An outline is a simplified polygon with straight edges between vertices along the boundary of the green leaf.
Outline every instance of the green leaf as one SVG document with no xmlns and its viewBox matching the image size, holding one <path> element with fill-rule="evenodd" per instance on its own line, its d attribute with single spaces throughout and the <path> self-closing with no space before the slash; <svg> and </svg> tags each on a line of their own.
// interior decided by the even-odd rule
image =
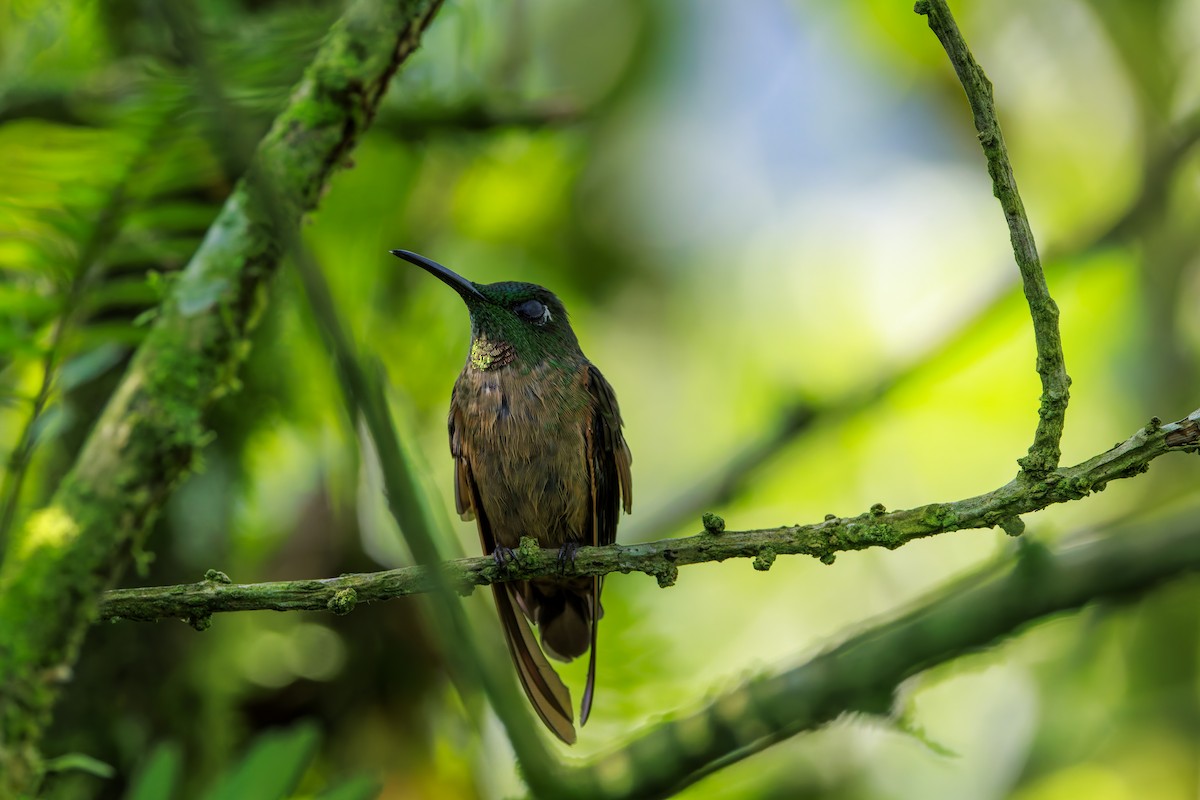
<svg viewBox="0 0 1200 800">
<path fill-rule="evenodd" d="M 283 800 L 294 790 L 314 754 L 320 738 L 315 725 L 303 723 L 289 730 L 267 733 L 258 738 L 245 758 L 204 795 L 204 800 L 242 800 L 247 797 L 256 800 Z"/>
<path fill-rule="evenodd" d="M 155 748 L 147 762 L 142 766 L 125 796 L 125 800 L 166 800 L 173 797 L 181 765 L 181 756 L 178 746 L 173 743 L 164 743 Z"/>
<path fill-rule="evenodd" d="M 63 364 L 59 374 L 59 387 L 66 392 L 96 378 L 119 363 L 127 353 L 128 349 L 111 342 L 105 342 L 70 359 Z"/>
</svg>

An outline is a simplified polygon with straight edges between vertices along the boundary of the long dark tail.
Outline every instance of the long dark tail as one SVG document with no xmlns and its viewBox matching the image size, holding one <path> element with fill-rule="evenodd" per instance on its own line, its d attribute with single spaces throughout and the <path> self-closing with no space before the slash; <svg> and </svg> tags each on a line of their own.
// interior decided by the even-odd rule
<svg viewBox="0 0 1200 800">
<path fill-rule="evenodd" d="M 590 624 L 591 630 L 589 663 L 585 689 L 581 702 L 580 727 L 584 726 L 588 720 L 593 700 L 596 671 L 597 637 L 599 618 L 601 614 L 600 597 L 603 579 L 599 577 L 593 577 L 591 605 L 592 612 Z"/>
<path fill-rule="evenodd" d="M 507 585 L 492 585 L 493 592 L 506 640 L 523 688 L 537 714 L 551 731 L 565 743 L 572 744 L 576 741 L 571 700 L 569 692 L 539 646 L 525 616 L 516 606 L 513 590 Z M 589 669 L 587 696 L 590 697 L 593 674 Z"/>
<path fill-rule="evenodd" d="M 523 583 L 523 588 L 515 589 L 518 604 L 536 623 L 541 636 L 542 651 L 550 658 L 569 662 L 590 650 L 588 676 L 580 712 L 580 725 L 585 724 L 590 714 L 595 687 L 598 620 L 603 614 L 600 602 L 602 579 L 594 577 L 578 577 L 558 580 L 537 579 Z"/>
</svg>

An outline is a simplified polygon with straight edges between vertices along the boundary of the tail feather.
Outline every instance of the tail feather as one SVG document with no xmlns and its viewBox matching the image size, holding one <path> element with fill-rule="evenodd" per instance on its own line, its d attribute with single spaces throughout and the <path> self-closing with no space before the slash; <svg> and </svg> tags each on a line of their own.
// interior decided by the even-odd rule
<svg viewBox="0 0 1200 800">
<path fill-rule="evenodd" d="M 576 742 L 570 693 L 538 645 L 528 621 L 516 607 L 512 592 L 507 586 L 493 585 L 493 592 L 506 640 L 524 690 L 539 717 L 555 735 L 568 745 Z M 590 695 L 592 673 L 589 669 L 588 695 Z"/>
<path fill-rule="evenodd" d="M 589 663 L 585 689 L 581 702 L 580 727 L 584 726 L 588 720 L 592 704 L 595 684 L 598 622 L 601 614 L 599 599 L 602 586 L 602 577 L 593 577 L 592 604 L 592 613 L 590 621 L 591 633 Z"/>
<path fill-rule="evenodd" d="M 515 589 L 518 603 L 537 627 L 543 651 L 550 659 L 568 662 L 582 656 L 590 645 L 594 602 L 593 593 L 594 578 L 582 577 L 562 580 L 535 579 L 522 584 L 521 588 Z"/>
</svg>

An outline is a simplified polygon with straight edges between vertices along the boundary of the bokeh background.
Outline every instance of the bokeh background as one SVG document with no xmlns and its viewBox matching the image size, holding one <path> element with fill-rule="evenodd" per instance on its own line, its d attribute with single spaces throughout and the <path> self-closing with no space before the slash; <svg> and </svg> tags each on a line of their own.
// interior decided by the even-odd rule
<svg viewBox="0 0 1200 800">
<path fill-rule="evenodd" d="M 436 507 L 454 517 L 444 413 L 470 336 L 462 303 L 440 283 L 386 255 L 391 247 L 420 251 L 480 282 L 515 279 L 547 284 L 563 298 L 585 351 L 617 389 L 634 458 L 635 508 L 619 533 L 625 543 L 696 532 L 701 511 L 720 512 L 732 528 L 764 527 L 965 497 L 1004 484 L 1032 437 L 1039 390 L 1027 311 L 965 101 L 942 50 L 908 2 L 448 0 L 303 234 L 357 342 L 385 362 L 396 416 Z M 155 3 L 0 0 L 0 451 L 5 458 L 2 525 L 12 526 L 53 492 L 136 346 L 155 303 L 187 260 L 237 178 L 223 169 L 222 146 L 263 133 L 343 4 L 241 0 L 195 3 L 200 33 L 236 118 L 212 116 Z M 960 26 L 991 79 L 1016 172 L 1059 306 L 1072 391 L 1063 462 L 1078 462 L 1127 437 L 1153 415 L 1174 420 L 1200 406 L 1200 196 L 1199 2 L 1195 0 L 954 0 Z M 356 775 L 380 781 L 383 798 L 515 796 L 521 787 L 499 723 L 462 709 L 419 597 L 360 608 L 350 615 L 251 613 L 219 616 L 203 634 L 179 623 L 98 625 L 91 633 L 44 749 L 89 755 L 114 769 L 110 778 L 69 770 L 47 781 L 47 798 L 118 798 L 155 748 L 169 747 L 185 764 L 182 796 L 199 796 L 264 733 L 308 721 L 323 736 L 301 785 L 307 793 Z M 783 743 L 684 792 L 687 798 L 1195 798 L 1200 782 L 1200 585 L 1180 581 L 1119 609 L 1100 606 L 1038 625 L 996 650 L 956 661 L 905 684 L 893 720 L 853 717 Z M 237 393 L 217 405 L 203 469 L 180 487 L 125 584 L 189 583 L 216 567 L 241 583 L 397 567 L 409 560 L 357 441 L 294 271 L 283 269 Z M 642 574 L 607 580 L 597 706 L 574 754 L 602 754 L 651 724 L 758 673 L 792 664 L 979 564 L 1010 557 L 1016 544 L 997 530 L 945 534 L 897 550 L 841 554 L 833 566 L 789 556 L 762 574 L 743 561 L 688 567 L 667 591 Z M 1173 457 L 1095 497 L 1029 516 L 1027 537 L 1049 544 L 1194 520 L 1200 465 Z M 474 524 L 454 521 L 451 551 L 477 552 Z M 467 603 L 484 619 L 491 600 L 481 591 Z M 566 669 L 569 684 L 582 686 L 583 664 Z"/>
</svg>

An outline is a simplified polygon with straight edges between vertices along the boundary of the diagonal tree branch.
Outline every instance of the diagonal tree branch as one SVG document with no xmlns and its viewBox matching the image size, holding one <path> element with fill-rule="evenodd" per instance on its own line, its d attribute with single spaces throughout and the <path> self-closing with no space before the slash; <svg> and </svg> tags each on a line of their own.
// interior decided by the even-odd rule
<svg viewBox="0 0 1200 800">
<path fill-rule="evenodd" d="M 1038 425 L 1028 455 L 1019 461 L 1024 472 L 1035 478 L 1056 468 L 1061 454 L 1060 444 L 1068 401 L 1070 380 L 1066 371 L 1058 325 L 1058 309 L 1049 293 L 1031 228 L 1021 200 L 996 114 L 991 83 L 972 56 L 944 0 L 918 0 L 914 11 L 927 17 L 928 24 L 943 46 L 966 93 L 992 180 L 994 193 L 1003 208 L 1016 261 L 1022 277 L 1023 288 L 1032 316 L 1037 354 L 1037 369 L 1042 385 Z"/>
<path fill-rule="evenodd" d="M 265 210 L 240 183 L 180 279 L 69 474 L 47 507 L 32 515 L 10 541 L 0 573 L 0 799 L 32 792 L 40 779 L 36 746 L 61 682 L 68 676 L 102 590 L 112 582 L 175 486 L 187 473 L 207 436 L 201 415 L 214 399 L 236 388 L 236 370 L 248 350 L 250 333 L 265 302 L 266 283 L 278 267 L 280 248 L 276 218 L 294 227 L 302 214 L 313 209 L 329 178 L 370 121 L 393 73 L 415 49 L 438 4 L 437 0 L 357 0 L 333 28 L 288 103 L 258 148 L 251 168 L 271 177 L 284 202 L 282 209 Z"/>
<path fill-rule="evenodd" d="M 1200 571 L 1200 530 L 1193 525 L 1154 533 L 1134 532 L 1052 552 L 1039 545 L 1026 545 L 1012 565 L 1001 571 L 989 567 L 929 596 L 902 615 L 875 625 L 794 669 L 750 680 L 689 715 L 670 720 L 634 737 L 622 748 L 568 774 L 564 796 L 617 800 L 667 797 L 717 771 L 799 733 L 812 730 L 850 711 L 885 714 L 891 709 L 894 690 L 902 681 L 927 669 L 1002 642 L 1043 617 L 1079 608 L 1093 601 L 1128 602 L 1169 580 Z"/>
<path fill-rule="evenodd" d="M 1166 138 L 1161 150 L 1148 154 L 1144 163 L 1142 184 L 1137 195 L 1127 209 L 1096 234 L 1095 240 L 1098 247 L 1116 244 L 1139 232 L 1149 219 L 1162 215 L 1169 199 L 1174 177 L 1200 140 L 1200 109 L 1196 109 L 1175 123 Z"/>
<path fill-rule="evenodd" d="M 273 218 L 281 247 L 297 271 L 323 343 L 329 353 L 352 431 L 361 420 L 374 446 L 388 507 L 419 565 L 438 565 L 442 559 L 437 542 L 443 538 L 442 521 L 430 508 L 396 428 L 388 404 L 382 365 L 361 357 L 341 321 L 322 270 L 295 229 L 277 212 L 287 202 L 270 174 L 257 169 L 246 177 L 247 190 Z M 549 752 L 510 676 L 478 643 L 452 585 L 437 570 L 428 571 L 434 600 L 431 610 L 459 692 L 468 707 L 481 687 L 504 726 L 530 788 L 550 791 L 557 783 L 558 761 Z M 176 8 L 167 11 L 167 22 L 201 86 L 211 114 L 220 119 L 226 135 L 215 142 L 227 163 L 244 163 L 247 154 L 238 144 L 238 118 L 208 60 L 205 44 L 188 12 Z M 200 628 L 207 618 L 197 618 L 192 623 Z"/>
<path fill-rule="evenodd" d="M 288 244 L 326 347 L 332 357 L 350 424 L 360 419 L 374 444 L 389 510 L 416 560 L 425 567 L 423 573 L 434 596 L 432 615 L 440 630 L 452 664 L 459 670 L 467 686 L 459 692 L 468 700 L 471 691 L 481 687 L 502 723 L 530 788 L 552 791 L 558 780 L 559 762 L 549 752 L 510 676 L 478 643 L 450 577 L 437 568 L 441 560 L 437 519 L 424 496 L 409 456 L 405 454 L 387 401 L 383 366 L 360 357 L 340 321 L 321 269 L 295 236 Z M 354 594 L 341 591 L 340 602 L 354 604 Z"/>
<path fill-rule="evenodd" d="M 999 526 L 1013 535 L 1024 529 L 1019 516 L 1103 490 L 1110 481 L 1144 473 L 1153 459 L 1168 452 L 1195 452 L 1200 446 L 1200 408 L 1185 419 L 1164 425 L 1155 420 L 1124 442 L 1074 467 L 1060 468 L 1035 481 L 1018 478 L 991 492 L 962 500 L 890 512 L 878 506 L 854 518 L 832 518 L 819 523 L 772 529 L 724 532 L 712 517 L 707 518 L 711 531 L 689 537 L 641 544 L 578 548 L 573 570 L 582 576 L 638 571 L 657 577 L 661 586 L 672 585 L 681 565 L 753 557 L 755 569 L 767 570 L 778 555 L 803 554 L 832 563 L 837 552 L 878 547 L 893 549 L 915 539 L 951 531 Z M 557 574 L 561 567 L 556 550 L 542 550 L 524 539 L 515 563 L 502 569 L 489 557 L 467 558 L 440 564 L 434 572 L 423 566 L 323 579 L 237 585 L 214 571 L 201 583 L 106 592 L 101 607 L 101 619 L 158 620 L 178 617 L 202 625 L 212 613 L 253 610 L 327 610 L 346 614 L 360 602 L 373 602 L 433 590 L 437 578 L 468 592 L 478 585 Z"/>
</svg>

